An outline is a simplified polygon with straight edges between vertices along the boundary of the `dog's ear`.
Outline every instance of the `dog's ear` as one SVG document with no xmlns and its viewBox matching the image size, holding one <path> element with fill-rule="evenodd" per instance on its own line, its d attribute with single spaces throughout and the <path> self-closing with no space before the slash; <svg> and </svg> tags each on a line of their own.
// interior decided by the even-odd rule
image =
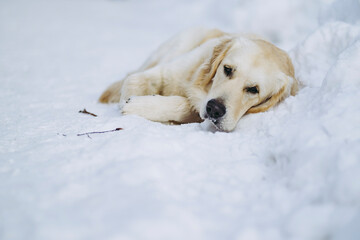
<svg viewBox="0 0 360 240">
<path fill-rule="evenodd" d="M 293 95 L 294 89 L 295 88 L 297 88 L 297 82 L 294 78 L 290 77 L 287 76 L 286 79 L 278 91 L 265 98 L 262 102 L 250 108 L 247 112 L 248 113 L 254 113 L 263 112 L 267 110 L 281 101 L 286 97 L 291 94 Z"/>
<path fill-rule="evenodd" d="M 208 59 L 202 66 L 198 76 L 195 82 L 196 85 L 203 87 L 207 86 L 211 81 L 215 75 L 218 67 L 228 51 L 232 45 L 232 39 L 227 37 L 227 38 L 222 39 L 220 43 L 216 46 L 214 47 L 211 58 Z"/>
</svg>

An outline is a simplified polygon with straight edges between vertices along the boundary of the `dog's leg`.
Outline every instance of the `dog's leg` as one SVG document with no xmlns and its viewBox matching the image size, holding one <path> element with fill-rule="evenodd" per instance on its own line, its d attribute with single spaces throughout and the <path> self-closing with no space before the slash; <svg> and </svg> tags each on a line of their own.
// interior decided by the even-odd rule
<svg viewBox="0 0 360 240">
<path fill-rule="evenodd" d="M 158 94 L 159 90 L 161 89 L 162 77 L 161 73 L 161 69 L 157 67 L 147 70 L 143 72 L 136 72 L 127 76 L 126 78 L 120 81 L 114 83 L 107 88 L 102 94 L 99 99 L 99 102 L 104 103 L 117 103 L 125 101 L 131 96 L 138 96 L 145 95 Z"/>
<path fill-rule="evenodd" d="M 156 95 L 152 96 L 134 96 L 130 98 L 125 102 L 121 106 L 121 110 L 123 114 L 133 114 L 138 115 L 150 120 L 165 123 L 172 122 L 182 123 L 197 122 L 201 121 L 199 114 L 192 110 L 189 102 L 187 98 L 179 96 L 165 96 Z"/>
<path fill-rule="evenodd" d="M 162 72 L 160 68 L 155 67 L 146 71 L 138 73 L 133 74 L 127 77 L 124 81 L 121 91 L 120 104 L 124 104 L 130 97 L 135 96 L 142 96 L 159 94 L 162 90 Z"/>
</svg>

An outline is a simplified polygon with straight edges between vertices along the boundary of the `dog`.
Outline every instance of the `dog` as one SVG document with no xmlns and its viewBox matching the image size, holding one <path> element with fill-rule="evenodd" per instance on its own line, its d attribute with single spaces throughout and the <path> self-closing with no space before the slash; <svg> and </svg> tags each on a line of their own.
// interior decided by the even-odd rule
<svg viewBox="0 0 360 240">
<path fill-rule="evenodd" d="M 290 95 L 295 95 L 298 89 L 298 83 L 294 75 L 294 67 L 287 53 L 265 40 L 255 35 L 229 34 L 217 29 L 194 29 L 180 33 L 159 47 L 138 70 L 130 74 L 123 80 L 115 83 L 106 89 L 99 99 L 100 103 L 119 103 L 122 114 L 135 114 L 150 120 L 165 123 L 185 123 L 209 121 L 220 131 L 229 132 L 235 129 L 238 122 L 243 115 L 250 113 L 264 112 Z"/>
</svg>

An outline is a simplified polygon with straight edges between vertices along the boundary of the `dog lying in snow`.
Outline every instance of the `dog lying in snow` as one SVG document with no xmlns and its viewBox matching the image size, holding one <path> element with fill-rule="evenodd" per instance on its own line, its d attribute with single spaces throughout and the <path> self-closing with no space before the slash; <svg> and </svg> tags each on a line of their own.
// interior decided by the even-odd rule
<svg viewBox="0 0 360 240">
<path fill-rule="evenodd" d="M 273 106 L 289 95 L 296 93 L 298 86 L 294 73 L 292 62 L 286 53 L 272 44 L 256 36 L 246 35 L 230 34 L 217 30 L 194 29 L 181 33 L 163 44 L 136 72 L 130 74 L 123 80 L 112 84 L 101 96 L 99 100 L 102 103 L 112 103 L 119 102 L 122 114 L 135 114 L 153 121 L 166 123 L 173 122 L 181 123 L 198 122 L 207 119 L 220 131 L 232 131 L 236 126 L 238 121 L 244 114 L 262 112 Z"/>
</svg>

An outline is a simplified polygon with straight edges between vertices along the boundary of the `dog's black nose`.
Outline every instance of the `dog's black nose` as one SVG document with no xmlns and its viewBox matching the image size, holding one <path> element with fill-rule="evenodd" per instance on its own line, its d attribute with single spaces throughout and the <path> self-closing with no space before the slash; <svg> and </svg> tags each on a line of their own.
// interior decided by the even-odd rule
<svg viewBox="0 0 360 240">
<path fill-rule="evenodd" d="M 217 119 L 218 119 L 225 115 L 226 111 L 226 109 L 224 105 L 219 101 L 215 99 L 210 99 L 212 100 L 209 100 L 206 106 L 206 111 L 209 117 L 216 120 Z"/>
</svg>

